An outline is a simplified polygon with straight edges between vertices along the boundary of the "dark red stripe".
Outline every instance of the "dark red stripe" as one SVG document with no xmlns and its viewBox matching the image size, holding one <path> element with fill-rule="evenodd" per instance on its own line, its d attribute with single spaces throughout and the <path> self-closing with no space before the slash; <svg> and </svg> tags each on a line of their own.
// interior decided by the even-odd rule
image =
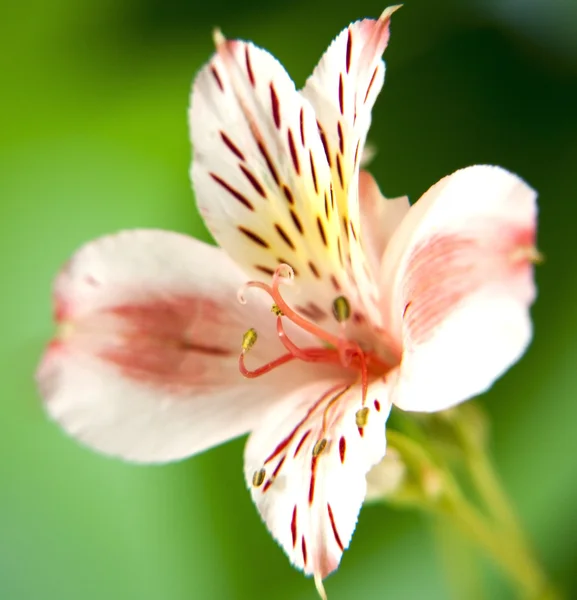
<svg viewBox="0 0 577 600">
<path fill-rule="evenodd" d="M 327 508 L 330 521 L 334 536 L 336 542 L 342 552 L 344 551 L 344 547 L 341 540 L 337 530 L 331 506 L 327 502 Z"/>
<path fill-rule="evenodd" d="M 320 235 L 325 246 L 329 246 L 328 245 L 326 234 L 321 220 L 320 217 L 317 217 L 317 223 Z"/>
<path fill-rule="evenodd" d="M 276 184 L 280 186 L 280 180 L 277 172 L 267 151 L 265 147 L 262 142 L 258 141 L 257 144 L 260 151 L 267 164 L 267 166 Z"/>
<path fill-rule="evenodd" d="M 220 135 L 222 140 L 229 149 L 241 160 L 245 161 L 245 158 L 241 151 L 238 148 L 230 139 L 224 132 L 220 131 Z"/>
<path fill-rule="evenodd" d="M 273 83 L 271 81 L 270 86 L 271 103 L 274 122 L 277 129 L 280 129 L 281 125 L 281 121 L 280 108 L 279 100 L 274 87 Z"/>
<path fill-rule="evenodd" d="M 351 64 L 352 46 L 352 33 L 350 28 L 349 27 L 346 49 L 346 72 L 349 73 Z"/>
<path fill-rule="evenodd" d="M 269 248 L 269 244 L 261 237 L 257 234 L 246 228 L 242 226 L 238 226 L 238 230 L 241 232 L 252 241 L 261 246 L 265 248 Z"/>
<path fill-rule="evenodd" d="M 254 211 L 254 208 L 251 202 L 239 192 L 222 179 L 213 173 L 208 173 L 214 181 L 215 181 L 246 207 L 252 211 Z"/>
<path fill-rule="evenodd" d="M 252 87 L 255 87 L 255 79 L 250 59 L 249 52 L 249 46 L 245 44 L 245 58 L 247 73 Z"/>
<path fill-rule="evenodd" d="M 364 103 L 366 103 L 372 86 L 376 77 L 377 72 L 378 70 L 378 66 L 377 66 L 374 71 L 371 79 L 366 92 L 364 100 Z"/>
<path fill-rule="evenodd" d="M 305 441 L 307 439 L 311 432 L 311 430 L 309 430 L 304 433 L 295 450 L 293 456 L 296 457 L 301 448 Z"/>
<path fill-rule="evenodd" d="M 224 91 L 223 85 L 219 75 L 215 67 L 211 66 L 210 68 L 211 72 L 219 87 L 221 91 Z"/>
<path fill-rule="evenodd" d="M 342 189 L 344 189 L 344 183 L 342 169 L 340 158 L 340 155 L 337 154 L 336 158 L 337 170 L 340 184 Z"/>
<path fill-rule="evenodd" d="M 291 239 L 290 238 L 282 228 L 279 224 L 275 224 L 275 228 L 277 232 L 279 235 L 289 247 L 293 250 L 295 250 L 295 246 Z"/>
<path fill-rule="evenodd" d="M 339 75 L 339 88 L 338 92 L 339 96 L 339 106 L 341 115 L 344 115 L 344 91 L 343 76 L 341 72 Z"/>
<path fill-rule="evenodd" d="M 292 160 L 296 173 L 300 175 L 300 166 L 292 133 L 292 132 L 289 128 L 288 133 L 288 140 L 289 148 Z"/>
<path fill-rule="evenodd" d="M 311 174 L 312 175 L 315 192 L 316 193 L 318 194 L 318 185 L 315 167 L 314 164 L 312 152 L 309 151 L 310 160 Z"/>
<path fill-rule="evenodd" d="M 260 195 L 264 198 L 266 198 L 266 194 L 264 188 L 252 173 L 246 168 L 242 165 L 239 166 L 248 180 L 257 192 Z"/>
<path fill-rule="evenodd" d="M 344 463 L 346 451 L 346 439 L 342 436 L 339 441 L 339 451 L 341 463 L 345 464 Z"/>
<path fill-rule="evenodd" d="M 272 269 L 268 267 L 260 265 L 255 265 L 255 268 L 260 271 L 270 276 L 273 276 L 275 272 L 274 269 Z"/>
<path fill-rule="evenodd" d="M 281 459 L 274 470 L 271 476 L 272 479 L 275 479 L 278 474 L 279 473 L 286 458 L 286 455 L 281 458 Z"/>
<path fill-rule="evenodd" d="M 316 479 L 316 468 L 317 464 L 318 456 L 313 456 L 311 460 L 311 472 L 309 488 L 309 493 L 308 497 L 309 505 L 312 505 L 314 498 L 315 487 Z"/>
<path fill-rule="evenodd" d="M 327 160 L 329 167 L 332 167 L 332 164 L 327 140 L 324 131 L 320 125 L 317 120 L 317 122 L 318 128 L 321 139 Z"/>
<path fill-rule="evenodd" d="M 297 533 L 297 507 L 295 504 L 293 511 L 291 523 L 291 531 L 293 546 L 293 548 L 296 547 Z"/>
<path fill-rule="evenodd" d="M 294 198 L 291 191 L 287 186 L 283 184 L 282 188 L 286 199 L 292 205 L 294 205 Z"/>
<path fill-rule="evenodd" d="M 295 212 L 291 209 L 291 215 L 293 222 L 295 226 L 298 230 L 301 235 L 304 233 L 304 230 L 301 222 L 299 218 Z"/>
</svg>

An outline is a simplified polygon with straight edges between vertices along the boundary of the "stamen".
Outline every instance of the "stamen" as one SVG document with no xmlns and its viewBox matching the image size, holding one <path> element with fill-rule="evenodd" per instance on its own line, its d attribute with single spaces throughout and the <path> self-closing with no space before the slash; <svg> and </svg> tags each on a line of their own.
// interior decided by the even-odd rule
<svg viewBox="0 0 577 600">
<path fill-rule="evenodd" d="M 260 487 L 264 481 L 264 480 L 266 476 L 266 470 L 263 468 L 259 469 L 261 470 L 255 471 L 252 478 L 252 483 L 254 487 Z"/>
<path fill-rule="evenodd" d="M 332 307 L 332 311 L 335 318 L 339 323 L 343 323 L 347 321 L 350 317 L 351 312 L 350 305 L 347 299 L 343 296 L 338 296 L 333 302 Z"/>
<path fill-rule="evenodd" d="M 256 342 L 258 338 L 257 331 L 253 328 L 248 329 L 243 335 L 242 344 L 242 354 L 244 354 L 252 348 Z"/>
<path fill-rule="evenodd" d="M 297 358 L 297 357 L 292 354 L 288 353 L 277 358 L 254 370 L 247 369 L 244 362 L 244 352 L 241 352 L 239 359 L 239 369 L 242 375 L 247 378 L 256 378 L 265 374 Z"/>
<path fill-rule="evenodd" d="M 355 417 L 357 427 L 363 428 L 367 425 L 369 412 L 369 407 L 363 407 L 356 412 Z"/>
<path fill-rule="evenodd" d="M 323 439 L 318 440 L 315 444 L 312 451 L 312 455 L 313 457 L 317 457 L 324 451 L 326 447 L 328 442 L 326 438 L 321 438 Z"/>
<path fill-rule="evenodd" d="M 349 390 L 351 386 L 349 385 L 337 392 L 329 401 L 323 412 L 322 427 L 322 434 L 326 433 L 327 425 L 327 415 L 330 408 L 334 404 Z"/>
<path fill-rule="evenodd" d="M 244 355 L 256 344 L 257 336 L 255 329 L 249 329 L 243 336 L 241 355 L 239 357 L 239 368 L 244 377 L 253 378 L 266 374 L 272 370 L 297 358 L 306 362 L 321 362 L 340 365 L 346 368 L 360 370 L 362 393 L 362 407 L 366 402 L 368 387 L 368 364 L 380 372 L 387 369 L 388 365 L 378 356 L 372 352 L 365 353 L 358 343 L 347 339 L 344 330 L 345 324 L 351 314 L 350 304 L 344 296 L 337 297 L 333 303 L 333 313 L 337 321 L 341 324 L 342 334 L 338 336 L 328 332 L 299 314 L 286 303 L 279 290 L 280 284 L 291 284 L 294 279 L 294 271 L 289 265 L 282 263 L 276 268 L 271 285 L 255 280 L 250 281 L 240 288 L 237 294 L 238 302 L 245 303 L 244 291 L 249 288 L 257 288 L 266 292 L 273 299 L 272 311 L 277 317 L 277 334 L 287 353 L 254 370 L 249 370 L 244 364 Z M 329 346 L 324 348 L 316 347 L 299 348 L 287 335 L 282 322 L 284 317 Z M 326 411 L 322 422 L 326 420 Z"/>
</svg>

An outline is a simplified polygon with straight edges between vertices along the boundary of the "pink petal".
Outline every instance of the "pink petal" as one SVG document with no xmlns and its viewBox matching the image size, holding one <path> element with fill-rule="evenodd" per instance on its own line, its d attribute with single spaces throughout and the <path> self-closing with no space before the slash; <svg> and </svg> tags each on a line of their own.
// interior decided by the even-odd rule
<svg viewBox="0 0 577 600">
<path fill-rule="evenodd" d="M 375 179 L 366 171 L 360 171 L 359 180 L 360 217 L 365 251 L 373 266 L 379 265 L 383 257 L 384 251 L 394 232 L 407 213 L 410 207 L 409 201 L 407 196 L 390 199 L 385 198 L 381 193 Z"/>
<path fill-rule="evenodd" d="M 301 387 L 285 397 L 283 402 L 263 415 L 262 424 L 250 435 L 245 452 L 245 475 L 255 503 L 266 525 L 296 567 L 323 579 L 337 568 L 344 550 L 348 547 L 366 491 L 365 473 L 385 455 L 385 422 L 391 409 L 383 382 L 370 384 L 366 407 L 366 421 L 361 428 L 357 424 L 356 414 L 362 407 L 360 386 L 337 380 L 327 380 Z M 326 440 L 325 449 L 318 453 L 320 440 Z"/>
<path fill-rule="evenodd" d="M 391 378 L 393 402 L 404 409 L 429 411 L 440 410 L 482 392 L 522 355 L 531 338 L 529 307 L 535 296 L 532 262 L 535 258 L 536 193 L 519 178 L 498 167 L 474 166 L 457 172 L 436 184 L 412 207 L 394 235 L 385 253 L 381 273 L 383 285 L 390 291 L 385 309 L 390 331 L 402 343 L 404 351 L 401 365 Z"/>
<path fill-rule="evenodd" d="M 251 430 L 275 395 L 292 388 L 295 378 L 306 381 L 315 375 L 300 372 L 299 365 L 289 365 L 256 381 L 243 379 L 238 370 L 238 359 L 243 333 L 252 326 L 259 327 L 259 339 L 248 359 L 258 364 L 283 353 L 275 333 L 274 320 L 268 301 L 255 294 L 244 307 L 237 300 L 236 293 L 246 277 L 221 250 L 176 233 L 143 230 L 125 232 L 95 240 L 79 250 L 64 268 L 55 284 L 55 318 L 60 328 L 57 336 L 48 346 L 36 376 L 48 413 L 70 434 L 99 451 L 137 461 L 157 462 L 180 459 Z"/>
<path fill-rule="evenodd" d="M 217 36 L 217 52 L 196 78 L 191 95 L 190 121 L 193 150 L 192 178 L 198 205 L 208 227 L 218 242 L 252 278 L 268 279 L 280 262 L 288 263 L 296 271 L 295 285 L 286 295 L 316 321 L 328 321 L 328 326 L 336 327 L 330 317 L 332 303 L 338 292 L 347 290 L 350 284 L 343 266 L 343 249 L 339 243 L 340 221 L 334 202 L 330 171 L 312 107 L 297 91 L 289 76 L 279 63 L 267 52 L 249 43 L 224 40 Z"/>
<path fill-rule="evenodd" d="M 388 43 L 390 20 L 392 14 L 397 7 L 391 7 L 385 11 L 379 19 L 365 19 L 352 24 L 340 33 L 324 54 L 302 91 L 302 95 L 310 101 L 315 110 L 324 146 L 332 171 L 336 201 L 342 224 L 341 240 L 351 274 L 360 293 L 365 311 L 376 325 L 381 325 L 379 309 L 374 305 L 379 291 L 372 273 L 373 264 L 368 264 L 362 242 L 365 236 L 359 214 L 358 177 L 366 139 L 371 121 L 371 110 L 383 84 L 385 67 L 381 57 Z"/>
</svg>

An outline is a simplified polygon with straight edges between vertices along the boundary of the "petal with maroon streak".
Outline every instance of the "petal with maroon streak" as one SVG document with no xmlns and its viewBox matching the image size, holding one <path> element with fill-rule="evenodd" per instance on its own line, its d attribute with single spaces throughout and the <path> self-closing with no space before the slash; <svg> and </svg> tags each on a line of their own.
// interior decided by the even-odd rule
<svg viewBox="0 0 577 600">
<path fill-rule="evenodd" d="M 389 329 L 404 348 L 401 366 L 390 375 L 392 401 L 403 409 L 429 411 L 441 410 L 484 391 L 522 355 L 531 338 L 530 306 L 535 296 L 532 262 L 535 258 L 536 196 L 534 191 L 518 177 L 498 167 L 476 166 L 459 171 L 437 183 L 410 209 L 386 249 L 381 270 L 381 281 L 387 300 L 384 310 Z"/>
<path fill-rule="evenodd" d="M 337 568 L 343 552 L 349 545 L 366 491 L 365 475 L 385 454 L 385 422 L 391 409 L 384 383 L 374 382 L 369 387 L 367 401 L 368 417 L 362 428 L 357 427 L 356 414 L 362 407 L 361 387 L 353 382 L 333 380 L 318 382 L 296 389 L 279 404 L 264 415 L 261 423 L 248 440 L 245 452 L 245 476 L 254 501 L 266 525 L 297 568 L 323 579 Z M 254 485 L 252 477 L 263 469 L 266 473 L 261 485 Z"/>
<path fill-rule="evenodd" d="M 243 333 L 251 326 L 259 327 L 259 340 L 246 362 L 258 364 L 284 353 L 275 333 L 274 320 L 266 296 L 250 293 L 248 305 L 238 304 L 236 293 L 246 277 L 223 251 L 182 235 L 159 231 L 129 231 L 101 238 L 82 247 L 65 266 L 55 282 L 55 316 L 59 329 L 55 339 L 48 345 L 36 377 L 48 412 L 70 434 L 98 451 L 136 461 L 161 462 L 182 458 L 249 431 L 260 419 L 261 414 L 276 398 L 293 387 L 295 379 L 305 381 L 314 375 L 295 362 L 258 380 L 246 380 L 239 374 L 237 362 Z"/>
</svg>

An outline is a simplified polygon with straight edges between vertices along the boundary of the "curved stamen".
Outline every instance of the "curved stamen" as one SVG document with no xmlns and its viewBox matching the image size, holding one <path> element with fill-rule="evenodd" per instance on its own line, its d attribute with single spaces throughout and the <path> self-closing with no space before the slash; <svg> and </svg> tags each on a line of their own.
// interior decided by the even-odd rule
<svg viewBox="0 0 577 600">
<path fill-rule="evenodd" d="M 259 281 L 253 280 L 245 283 L 237 293 L 237 299 L 243 304 L 247 303 L 244 297 L 244 291 L 249 288 L 256 288 L 261 289 L 269 294 L 274 302 L 283 314 L 298 326 L 307 331 L 321 340 L 337 348 L 342 345 L 343 341 L 341 338 L 327 332 L 317 325 L 307 320 L 291 308 L 284 300 L 279 290 L 279 286 L 283 278 L 278 275 L 279 270 L 283 268 L 288 268 L 292 272 L 290 266 L 283 263 L 277 269 L 273 278 L 272 286 Z"/>
<path fill-rule="evenodd" d="M 236 294 L 240 303 L 246 304 L 244 293 L 247 288 L 258 288 L 266 292 L 274 302 L 273 311 L 277 316 L 277 336 L 288 352 L 254 370 L 248 369 L 244 362 L 244 355 L 257 339 L 254 331 L 254 340 L 249 336 L 250 345 L 246 348 L 243 340 L 243 350 L 239 359 L 239 369 L 245 377 L 253 378 L 263 375 L 280 366 L 296 359 L 306 362 L 322 362 L 341 365 L 346 368 L 360 370 L 362 397 L 362 406 L 364 407 L 368 392 L 369 365 L 373 365 L 379 373 L 386 370 L 388 366 L 374 351 L 365 353 L 359 344 L 346 338 L 345 327 L 350 314 L 350 307 L 345 297 L 338 297 L 333 304 L 333 312 L 340 325 L 340 335 L 333 335 L 299 314 L 286 303 L 279 290 L 281 283 L 292 284 L 294 277 L 294 270 L 288 265 L 282 262 L 275 271 L 270 285 L 256 280 L 247 282 Z M 333 347 L 331 348 L 320 348 L 316 347 L 300 348 L 287 335 L 282 322 L 282 318 L 287 318 L 296 325 Z M 332 399 L 326 409 L 322 421 L 326 420 L 326 412 L 332 404 Z M 252 334 L 250 329 L 245 336 Z"/>
<path fill-rule="evenodd" d="M 245 353 L 241 353 L 239 356 L 239 369 L 242 375 L 247 378 L 255 378 L 263 375 L 278 367 L 283 365 L 297 358 L 295 355 L 289 353 L 285 354 L 254 370 L 249 370 L 246 366 L 244 362 Z"/>
</svg>

